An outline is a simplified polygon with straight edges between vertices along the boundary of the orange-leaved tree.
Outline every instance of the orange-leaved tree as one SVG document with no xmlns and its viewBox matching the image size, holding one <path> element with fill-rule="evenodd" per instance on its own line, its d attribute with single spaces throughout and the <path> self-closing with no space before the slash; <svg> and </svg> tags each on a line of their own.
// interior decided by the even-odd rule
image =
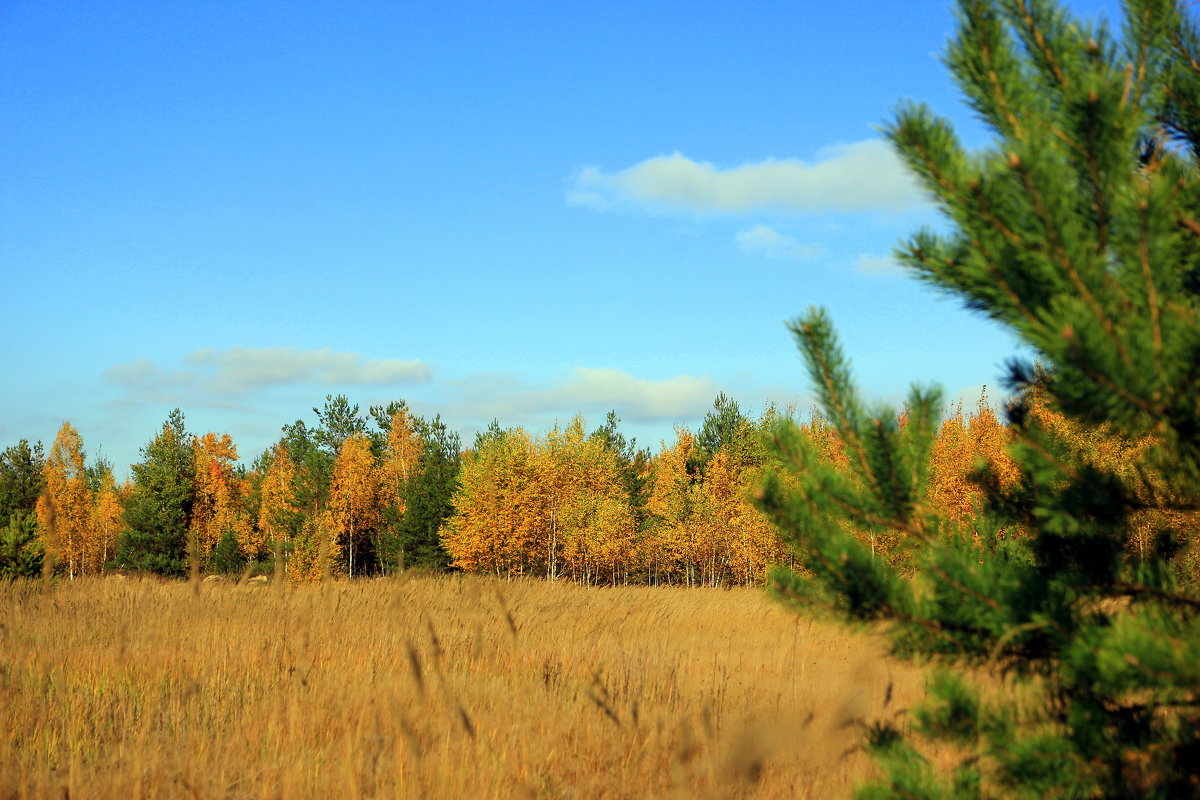
<svg viewBox="0 0 1200 800">
<path fill-rule="evenodd" d="M 354 433 L 346 438 L 340 446 L 334 466 L 329 505 L 335 527 L 344 541 L 348 552 L 349 575 L 354 576 L 356 547 L 372 532 L 377 529 L 381 521 L 381 502 L 383 495 L 380 477 L 371 448 L 371 440 L 363 433 Z"/>
<path fill-rule="evenodd" d="M 698 489 L 696 485 L 699 477 L 689 470 L 689 465 L 696 457 L 697 449 L 694 435 L 684 427 L 676 427 L 676 442 L 670 447 L 663 446 L 653 462 L 654 482 L 646 507 L 648 517 L 643 542 L 643 556 L 647 564 L 648 578 L 650 583 L 669 582 L 678 575 L 691 584 L 694 579 L 695 544 L 694 515 Z"/>
<path fill-rule="evenodd" d="M 257 527 L 247 529 L 247 538 L 239 543 L 243 551 L 252 557 L 263 555 L 274 547 L 290 541 L 299 524 L 301 515 L 296 501 L 294 487 L 296 468 L 285 446 L 281 443 L 276 445 L 260 486 L 260 507 Z"/>
<path fill-rule="evenodd" d="M 380 466 L 385 501 L 395 506 L 399 513 L 403 513 L 403 488 L 412 476 L 418 464 L 423 446 L 417 419 L 403 406 L 391 416 Z"/>
<path fill-rule="evenodd" d="M 761 583 L 765 578 L 768 567 L 782 562 L 784 555 L 778 536 L 764 515 L 750 500 L 751 490 L 761 482 L 762 466 L 751 463 L 738 463 L 727 448 L 722 447 L 709 461 L 702 486 L 704 498 L 700 539 L 705 550 L 700 558 L 702 580 L 712 586 L 733 582 L 745 584 Z"/>
<path fill-rule="evenodd" d="M 65 565 L 70 578 L 82 574 L 85 568 L 91 504 L 91 495 L 86 472 L 82 438 L 68 420 L 62 424 L 49 451 L 43 470 L 45 490 L 37 505 L 37 512 L 43 536 L 53 536 L 54 541 L 46 541 L 46 550 Z"/>
<path fill-rule="evenodd" d="M 607 447 L 601 434 L 584 434 L 583 418 L 577 416 L 565 429 L 554 428 L 547 434 L 541 448 L 541 490 L 549 496 L 551 516 L 544 521 L 557 547 L 548 550 L 555 566 L 551 578 L 558 572 L 572 579 L 585 583 L 626 580 L 628 567 L 635 557 L 636 525 L 629 495 L 624 482 L 617 453 Z"/>
<path fill-rule="evenodd" d="M 1013 437 L 1006 427 L 1000 422 L 988 401 L 985 387 L 977 403 L 975 413 L 965 416 L 960 402 L 943 422 L 935 439 L 930 453 L 930 484 L 927 499 L 933 510 L 944 518 L 960 524 L 974 518 L 984 494 L 976 477 L 982 470 L 990 470 L 1004 487 L 1012 487 L 1018 479 L 1016 466 L 1006 451 Z"/>
<path fill-rule="evenodd" d="M 464 458 L 459 486 L 452 500 L 455 512 L 442 528 L 441 539 L 455 567 L 470 572 L 489 572 L 498 575 L 545 574 L 546 554 L 540 544 L 539 529 L 545 506 L 545 498 L 538 493 L 534 444 L 527 433 L 519 428 L 503 430 L 495 425 L 477 437 L 474 449 Z"/>
<path fill-rule="evenodd" d="M 109 559 L 115 555 L 117 538 L 124 528 L 123 515 L 124 504 L 121 489 L 116 486 L 111 466 L 102 463 L 100 466 L 99 487 L 94 493 L 89 513 L 89 547 L 88 560 L 96 571 L 102 571 Z"/>
<path fill-rule="evenodd" d="M 190 526 L 190 534 L 201 558 L 206 559 L 210 557 L 218 542 L 228 532 L 240 540 L 247 539 L 247 525 L 241 513 L 242 483 L 235 471 L 235 465 L 238 457 L 237 448 L 229 434 L 208 433 L 193 440 L 193 454 L 195 495 Z"/>
</svg>

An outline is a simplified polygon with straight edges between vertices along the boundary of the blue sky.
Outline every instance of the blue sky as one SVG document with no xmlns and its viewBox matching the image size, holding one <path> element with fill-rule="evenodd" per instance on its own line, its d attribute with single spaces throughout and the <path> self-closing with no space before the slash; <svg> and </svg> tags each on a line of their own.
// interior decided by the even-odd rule
<svg viewBox="0 0 1200 800">
<path fill-rule="evenodd" d="M 695 426 L 721 390 L 756 412 L 768 401 L 808 407 L 806 375 L 782 323 L 814 304 L 829 307 L 867 395 L 895 401 L 912 381 L 940 383 L 950 395 L 975 396 L 1017 349 L 1008 334 L 894 269 L 888 254 L 906 232 L 939 221 L 877 133 L 901 99 L 921 99 L 957 122 L 968 144 L 986 143 L 938 58 L 954 24 L 943 2 L 550 3 L 380 2 L 71 2 L 8 0 L 0 12 L 0 263 L 2 271 L 0 448 L 25 438 L 49 441 L 66 418 L 123 473 L 174 406 L 182 407 L 193 432 L 230 432 L 247 462 L 277 438 L 279 428 L 338 392 L 363 406 L 402 397 L 422 414 L 440 413 L 467 441 L 492 418 L 538 431 L 581 412 L 593 424 L 615 407 L 627 433 L 654 447 L 678 424 Z M 1087 16 L 1113 3 L 1075 3 Z"/>
</svg>

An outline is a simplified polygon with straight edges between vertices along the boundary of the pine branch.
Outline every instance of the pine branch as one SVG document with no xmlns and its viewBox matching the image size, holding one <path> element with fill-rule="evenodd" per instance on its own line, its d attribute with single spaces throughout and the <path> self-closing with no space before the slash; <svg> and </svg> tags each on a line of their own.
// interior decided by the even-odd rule
<svg viewBox="0 0 1200 800">
<path fill-rule="evenodd" d="M 1115 347 L 1118 354 L 1127 367 L 1131 367 L 1131 360 L 1124 343 L 1117 334 L 1115 326 L 1105 313 L 1096 297 L 1083 280 L 1071 260 L 1062 242 L 1058 228 L 1051 220 L 1042 195 L 1020 158 L 1013 153 L 1010 157 L 1010 166 L 1019 172 L 1027 193 L 1034 202 L 1038 217 L 1042 221 L 1044 231 L 1053 245 L 1059 263 L 1071 282 L 1108 336 Z"/>
<path fill-rule="evenodd" d="M 1034 19 L 1025 0 L 1016 0 L 1017 15 L 1024 23 L 1027 31 L 1030 35 L 1038 51 L 1050 69 L 1051 73 L 1063 89 L 1069 88 L 1069 84 L 1063 71 L 1058 65 L 1052 49 L 1048 46 L 1046 38 Z"/>
</svg>

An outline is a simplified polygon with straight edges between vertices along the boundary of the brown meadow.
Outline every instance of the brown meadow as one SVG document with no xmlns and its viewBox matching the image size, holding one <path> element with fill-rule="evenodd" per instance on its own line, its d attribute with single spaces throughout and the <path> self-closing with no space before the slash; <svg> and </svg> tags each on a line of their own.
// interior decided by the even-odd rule
<svg viewBox="0 0 1200 800">
<path fill-rule="evenodd" d="M 596 588 L 540 581 L 508 581 L 453 575 L 287 586 L 225 582 L 185 583 L 130 579 L 82 579 L 51 586 L 21 581 L 0 586 L 0 795 L 13 797 L 230 798 L 371 797 L 841 797 L 871 772 L 870 760 L 856 748 L 862 720 L 898 716 L 924 693 L 918 669 L 883 659 L 880 640 L 794 615 L 754 589 Z"/>
</svg>

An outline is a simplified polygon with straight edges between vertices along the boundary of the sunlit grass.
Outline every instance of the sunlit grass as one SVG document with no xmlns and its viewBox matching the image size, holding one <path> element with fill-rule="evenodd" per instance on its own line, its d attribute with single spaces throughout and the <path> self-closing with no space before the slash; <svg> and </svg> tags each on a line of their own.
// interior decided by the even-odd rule
<svg viewBox="0 0 1200 800">
<path fill-rule="evenodd" d="M 865 755 L 854 750 L 860 732 L 855 720 L 895 716 L 922 694 L 919 672 L 883 660 L 880 642 L 792 615 L 757 590 L 611 588 L 451 576 L 284 586 L 99 579 L 64 582 L 43 593 L 40 582 L 0 586 L 0 788 L 5 796 L 152 797 L 805 797 L 842 797 L 871 769 Z"/>
</svg>

